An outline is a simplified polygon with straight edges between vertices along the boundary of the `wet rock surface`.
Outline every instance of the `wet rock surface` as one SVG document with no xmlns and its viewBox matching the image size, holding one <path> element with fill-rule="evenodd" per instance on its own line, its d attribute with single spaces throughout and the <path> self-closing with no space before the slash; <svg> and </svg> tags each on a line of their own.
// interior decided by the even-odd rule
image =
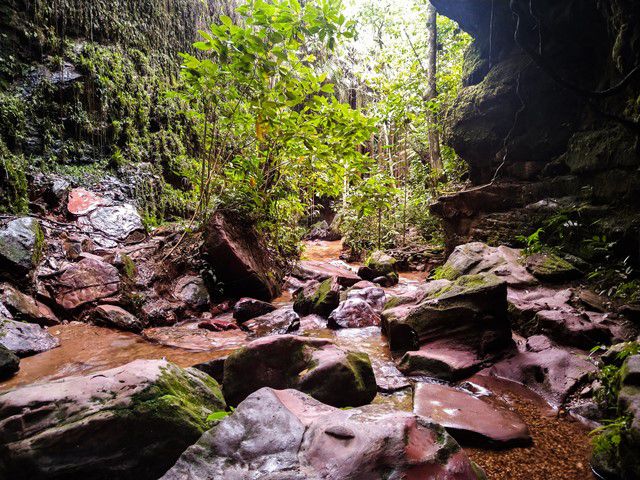
<svg viewBox="0 0 640 480">
<path fill-rule="evenodd" d="M 2 277 L 22 282 L 27 275 L 35 269 L 42 257 L 44 246 L 44 233 L 39 222 L 35 219 L 27 216 L 8 221 L 0 231 L 0 273 Z"/>
<path fill-rule="evenodd" d="M 335 329 L 340 328 L 359 328 L 371 326 L 376 326 L 380 325 L 380 316 L 369 303 L 361 298 L 352 297 L 341 303 L 330 315 L 328 319 L 328 326 Z"/>
<path fill-rule="evenodd" d="M 15 320 L 37 323 L 42 326 L 50 326 L 60 324 L 59 320 L 50 308 L 46 305 L 25 294 L 8 284 L 2 284 L 0 287 L 0 301 Z"/>
<path fill-rule="evenodd" d="M 13 352 L 2 345 L 0 345 L 0 381 L 13 376 L 19 369 L 20 358 Z"/>
<path fill-rule="evenodd" d="M 411 478 L 436 478 L 444 480 L 474 480 L 479 478 L 470 462 L 453 439 L 440 428 L 408 412 L 384 413 L 371 406 L 348 410 L 341 410 L 324 405 L 310 397 L 294 390 L 281 391 L 264 388 L 254 393 L 241 403 L 232 415 L 204 435 L 198 443 L 186 451 L 177 463 L 162 479 L 167 480 L 187 478 L 202 480 L 211 480 L 219 478 L 238 479 L 254 479 L 270 477 L 293 479 L 319 479 L 373 478 L 383 475 Z"/>
<path fill-rule="evenodd" d="M 314 314 L 327 318 L 338 306 L 340 302 L 340 286 L 337 277 L 332 277 L 320 282 L 313 280 L 309 281 L 306 285 L 294 292 L 294 300 L 293 309 L 299 314 L 303 316 Z"/>
<path fill-rule="evenodd" d="M 90 318 L 94 323 L 123 330 L 135 332 L 141 332 L 144 328 L 144 324 L 136 316 L 117 306 L 111 305 L 100 305 L 94 309 Z"/>
<path fill-rule="evenodd" d="M 270 303 L 250 298 L 243 298 L 236 302 L 233 308 L 233 317 L 240 323 L 246 322 L 247 320 L 264 315 L 273 311 L 277 308 Z"/>
<path fill-rule="evenodd" d="M 10 478 L 99 478 L 108 473 L 119 478 L 156 479 L 172 465 L 186 447 L 194 443 L 207 427 L 207 415 L 226 407 L 216 381 L 197 370 L 184 370 L 165 361 L 145 361 L 139 360 L 120 367 L 83 377 L 69 377 L 62 380 L 23 387 L 0 395 L 0 437 L 4 446 L 0 454 L 4 470 Z"/>
<path fill-rule="evenodd" d="M 47 351 L 60 345 L 58 339 L 49 334 L 45 329 L 36 324 L 22 322 L 0 318 L 0 344 L 17 355 L 23 357 Z"/>
<path fill-rule="evenodd" d="M 334 276 L 342 287 L 350 287 L 362 280 L 357 274 L 345 267 L 331 264 L 327 262 L 315 260 L 305 260 L 300 262 L 293 271 L 293 275 L 303 280 L 314 280 L 322 282 Z"/>
</svg>

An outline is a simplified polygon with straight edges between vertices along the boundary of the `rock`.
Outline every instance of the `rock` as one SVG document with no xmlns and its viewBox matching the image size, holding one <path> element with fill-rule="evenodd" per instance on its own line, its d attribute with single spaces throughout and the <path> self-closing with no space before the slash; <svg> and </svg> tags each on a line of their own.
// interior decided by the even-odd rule
<svg viewBox="0 0 640 480">
<path fill-rule="evenodd" d="M 257 299 L 269 301 L 279 295 L 282 276 L 273 261 L 271 256 L 255 230 L 235 218 L 218 212 L 208 220 L 205 229 L 205 240 L 203 248 L 209 264 L 217 276 L 224 284 L 226 292 L 230 294 L 247 295 Z"/>
<path fill-rule="evenodd" d="M 1 345 L 0 346 L 0 381 L 4 380 L 9 378 L 18 372 L 20 360 L 12 351 Z"/>
<path fill-rule="evenodd" d="M 71 264 L 56 277 L 52 278 L 47 284 L 56 303 L 65 309 L 71 310 L 83 305 L 114 295 L 120 290 L 120 279 L 118 271 L 115 267 L 96 258 L 84 258 L 77 263 Z"/>
<path fill-rule="evenodd" d="M 417 305 L 405 305 L 385 310 L 382 315 L 383 320 L 382 327 L 389 340 L 392 350 L 416 350 L 422 345 L 437 344 L 439 348 L 446 346 L 451 349 L 471 352 L 480 359 L 499 354 L 512 347 L 511 328 L 507 314 L 506 283 L 493 274 L 463 276 L 432 293 Z"/>
<path fill-rule="evenodd" d="M 414 399 L 414 412 L 431 422 L 441 425 L 462 445 L 474 445 L 482 447 L 492 446 L 499 447 L 528 446 L 532 440 L 526 425 L 518 415 L 509 410 L 505 404 L 499 408 L 484 401 L 464 391 L 447 386 L 438 384 L 418 383 L 415 388 Z"/>
<path fill-rule="evenodd" d="M 341 239 L 342 235 L 328 224 L 326 220 L 322 220 L 311 226 L 309 233 L 305 237 L 305 239 L 310 240 L 337 241 Z"/>
<path fill-rule="evenodd" d="M 376 382 L 368 355 L 357 352 L 344 351 L 327 340 L 285 335 L 278 335 L 259 339 L 232 353 L 225 362 L 223 386 L 225 397 L 230 405 L 237 405 L 249 395 L 263 387 L 269 387 L 278 389 L 295 388 L 308 394 L 320 401 L 338 407 L 357 406 L 367 404 L 376 396 Z"/>
<path fill-rule="evenodd" d="M 20 357 L 24 357 L 43 352 L 59 346 L 59 340 L 37 324 L 28 323 L 5 319 L 0 319 L 0 345 L 12 351 Z"/>
<path fill-rule="evenodd" d="M 192 367 L 205 373 L 215 379 L 218 383 L 222 384 L 224 369 L 224 363 L 227 357 L 228 356 L 221 356 L 212 360 L 198 364 Z"/>
<path fill-rule="evenodd" d="M 188 275 L 179 279 L 174 289 L 174 296 L 186 304 L 195 308 L 203 308 L 209 305 L 210 299 L 208 290 L 202 278 Z"/>
<path fill-rule="evenodd" d="M 97 207 L 89 216 L 89 220 L 93 228 L 94 228 L 113 240 L 124 242 L 128 240 L 139 241 L 144 238 L 144 227 L 142 220 L 135 207 L 128 204 L 108 207 Z M 135 238 L 129 238 L 135 235 Z"/>
<path fill-rule="evenodd" d="M 270 303 L 246 297 L 241 299 L 233 306 L 233 318 L 237 320 L 239 324 L 254 318 L 261 316 L 276 310 L 276 307 Z"/>
<path fill-rule="evenodd" d="M 591 321 L 588 315 L 578 315 L 557 310 L 547 310 L 536 313 L 535 320 L 539 328 L 537 333 L 541 333 L 548 336 L 559 343 L 587 350 L 599 345 L 610 343 L 613 337 L 612 333 L 606 326 L 597 324 Z"/>
<path fill-rule="evenodd" d="M 380 325 L 381 320 L 379 315 L 371 306 L 368 302 L 360 298 L 354 297 L 340 303 L 339 307 L 332 312 L 328 319 L 328 326 L 333 329 L 344 328 L 359 328 Z"/>
<path fill-rule="evenodd" d="M 538 284 L 537 280 L 533 277 L 521 263 L 521 251 L 504 246 L 494 247 L 478 242 L 457 246 L 440 270 L 440 277 L 450 280 L 454 280 L 463 275 L 472 275 L 484 273 L 492 273 L 504 280 L 510 287 L 524 287 Z"/>
<path fill-rule="evenodd" d="M 397 284 L 399 279 L 396 260 L 392 257 L 384 252 L 380 251 L 374 251 L 367 259 L 364 266 L 359 268 L 358 275 L 362 278 L 384 286 L 391 286 Z"/>
<path fill-rule="evenodd" d="M 40 326 L 50 326 L 59 324 L 60 322 L 56 316 L 50 308 L 44 304 L 25 294 L 8 284 L 2 284 L 0 287 L 0 300 L 16 320 L 40 324 Z"/>
<path fill-rule="evenodd" d="M 295 312 L 303 316 L 314 314 L 326 318 L 338 307 L 340 300 L 340 284 L 335 276 L 321 282 L 312 281 L 294 293 L 294 301 L 293 308 Z"/>
<path fill-rule="evenodd" d="M 501 361 L 489 368 L 488 372 L 493 375 L 522 383 L 554 405 L 560 405 L 573 393 L 596 371 L 596 367 L 588 359 L 585 353 L 566 350 L 553 345 L 546 336 L 535 336 L 527 339 L 527 350 L 519 353 L 512 357 Z"/>
<path fill-rule="evenodd" d="M 592 291 L 592 290 L 582 289 L 577 292 L 577 298 L 581 304 L 585 306 L 589 310 L 601 313 L 605 313 L 611 310 L 611 305 L 607 298 Z"/>
<path fill-rule="evenodd" d="M 212 331 L 208 329 L 198 328 L 199 323 L 188 326 L 172 327 L 161 327 L 145 329 L 142 333 L 143 338 L 151 342 L 154 342 L 162 345 L 194 351 L 228 351 L 233 350 L 247 343 L 247 334 L 237 329 L 221 331 Z"/>
<path fill-rule="evenodd" d="M 83 478 L 156 479 L 173 465 L 185 448 L 194 443 L 209 426 L 207 415 L 226 408 L 217 381 L 195 369 L 183 369 L 162 360 L 137 360 L 124 366 L 83 376 L 71 377 L 48 383 L 40 383 L 18 388 L 0 396 L 0 442 L 3 446 L 0 459 L 8 478 Z"/>
<path fill-rule="evenodd" d="M 552 253 L 539 253 L 528 256 L 526 260 L 526 266 L 527 270 L 540 280 L 546 282 L 563 282 L 575 279 L 580 277 L 581 273 L 577 268 L 567 261 L 560 257 Z"/>
<path fill-rule="evenodd" d="M 106 200 L 94 193 L 82 188 L 74 188 L 69 192 L 68 196 L 67 209 L 70 214 L 76 216 L 83 216 L 89 214 L 98 207 L 107 204 Z"/>
<path fill-rule="evenodd" d="M 377 287 L 373 282 L 364 280 L 361 280 L 352 286 L 351 288 L 352 292 L 354 290 L 369 288 L 373 287 L 377 289 Z"/>
<path fill-rule="evenodd" d="M 127 331 L 140 332 L 144 329 L 144 323 L 132 314 L 117 306 L 111 305 L 100 305 L 94 309 L 90 318 L 96 324 Z"/>
<path fill-rule="evenodd" d="M 481 367 L 482 361 L 473 352 L 450 348 L 445 345 L 441 347 L 432 344 L 415 351 L 408 351 L 402 357 L 399 364 L 400 371 L 407 375 L 418 376 L 425 376 L 450 381 L 454 381 L 466 378 L 474 374 Z"/>
<path fill-rule="evenodd" d="M 45 242 L 44 233 L 38 221 L 29 217 L 22 217 L 8 222 L 0 232 L 0 276 L 21 281 L 31 272 L 35 269 L 42 257 Z"/>
<path fill-rule="evenodd" d="M 198 328 L 207 330 L 215 332 L 227 331 L 232 330 L 240 330 L 240 327 L 235 323 L 230 321 L 219 319 L 211 319 L 209 320 L 205 320 L 198 323 Z"/>
<path fill-rule="evenodd" d="M 283 307 L 267 314 L 254 318 L 242 324 L 242 328 L 249 331 L 254 337 L 262 337 L 270 335 L 274 335 L 291 333 L 297 331 L 300 326 L 300 316 L 289 307 Z"/>
<path fill-rule="evenodd" d="M 368 287 L 357 289 L 353 288 L 347 292 L 347 300 L 352 299 L 360 299 L 366 302 L 375 312 L 379 314 L 384 310 L 386 303 L 386 295 L 384 289 L 374 286 Z"/>
<path fill-rule="evenodd" d="M 523 335 L 528 336 L 534 335 L 538 333 L 535 328 L 533 320 L 537 313 L 544 310 L 559 310 L 569 312 L 576 311 L 568 303 L 572 297 L 572 293 L 571 289 L 564 289 L 560 290 L 544 287 L 535 287 L 530 289 L 509 289 L 508 294 L 509 312 L 512 319 L 512 324 L 514 329 Z"/>
<path fill-rule="evenodd" d="M 640 355 L 633 355 L 628 357 L 625 361 L 621 370 L 621 384 L 624 386 L 629 386 L 640 387 Z"/>
<path fill-rule="evenodd" d="M 348 268 L 334 265 L 326 262 L 308 260 L 299 262 L 294 268 L 293 275 L 304 280 L 315 280 L 321 282 L 335 276 L 339 284 L 343 287 L 350 287 L 363 280 Z"/>
<path fill-rule="evenodd" d="M 383 413 L 374 405 L 357 409 L 341 410 L 324 405 L 304 394 L 293 390 L 279 391 L 264 387 L 244 400 L 232 414 L 204 435 L 197 444 L 187 450 L 176 464 L 162 479 L 167 480 L 191 479 L 196 480 L 209 480 L 226 479 L 232 480 L 285 479 L 289 480 L 400 479 L 476 480 L 482 478 L 475 473 L 473 465 L 453 439 L 439 426 L 428 423 L 419 416 L 406 412 Z"/>
</svg>

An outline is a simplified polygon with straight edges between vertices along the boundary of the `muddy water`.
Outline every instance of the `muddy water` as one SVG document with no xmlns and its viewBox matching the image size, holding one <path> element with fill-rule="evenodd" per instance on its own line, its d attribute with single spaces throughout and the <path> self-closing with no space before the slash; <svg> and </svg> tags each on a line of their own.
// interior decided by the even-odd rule
<svg viewBox="0 0 640 480">
<path fill-rule="evenodd" d="M 593 479 L 589 467 L 589 441 L 587 429 L 571 419 L 560 416 L 538 396 L 521 385 L 499 379 L 476 376 L 471 381 L 492 393 L 483 398 L 490 402 L 504 402 L 525 420 L 534 439 L 531 447 L 494 451 L 478 449 L 466 449 L 468 455 L 486 471 L 489 480 L 582 480 Z M 215 351 L 193 351 L 151 343 L 137 335 L 74 322 L 69 324 L 50 328 L 50 332 L 60 339 L 61 347 L 22 360 L 19 373 L 10 380 L 0 384 L 0 391 L 39 381 L 44 381 L 116 367 L 136 359 L 152 359 L 165 358 L 181 366 L 189 366 L 228 354 L 230 350 L 219 349 Z M 328 338 L 340 346 L 367 352 L 372 359 L 377 372 L 393 364 L 386 340 L 377 328 L 352 329 L 335 331 L 325 328 L 322 322 L 303 322 L 300 334 Z M 304 257 L 311 260 L 336 261 L 342 248 L 341 241 L 333 242 L 309 242 Z M 406 388 L 392 394 L 378 394 L 374 402 L 392 410 L 412 411 L 412 388 Z M 399 285 L 389 290 L 395 294 L 414 287 L 426 279 L 425 273 L 401 274 Z M 279 304 L 290 302 L 290 294 L 277 299 Z"/>
</svg>

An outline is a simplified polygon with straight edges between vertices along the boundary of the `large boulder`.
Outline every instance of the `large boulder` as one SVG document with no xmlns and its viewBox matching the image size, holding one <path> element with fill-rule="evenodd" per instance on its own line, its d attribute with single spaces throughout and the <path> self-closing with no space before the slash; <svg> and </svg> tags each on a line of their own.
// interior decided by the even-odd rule
<svg viewBox="0 0 640 480">
<path fill-rule="evenodd" d="M 258 339 L 231 354 L 225 362 L 223 386 L 225 397 L 230 405 L 237 405 L 249 395 L 263 387 L 268 387 L 280 389 L 293 388 L 300 390 L 323 402 L 338 407 L 357 406 L 367 404 L 376 396 L 376 381 L 368 354 L 342 350 L 328 340 L 286 335 L 280 335 Z"/>
<path fill-rule="evenodd" d="M 537 253 L 527 257 L 526 262 L 526 266 L 527 270 L 540 280 L 546 282 L 563 282 L 572 280 L 581 276 L 581 272 L 576 267 L 566 260 L 553 253 Z"/>
<path fill-rule="evenodd" d="M 445 345 L 435 345 L 431 344 L 423 346 L 418 350 L 414 351 L 407 351 L 401 358 L 398 367 L 400 371 L 407 375 L 414 376 L 425 376 L 438 379 L 450 381 L 454 381 L 468 377 L 481 368 L 482 360 L 475 352 L 456 348 L 451 348 Z"/>
<path fill-rule="evenodd" d="M 209 305 L 210 301 L 209 293 L 204 281 L 200 276 L 187 275 L 179 279 L 176 283 L 173 293 L 176 298 L 187 305 L 194 308 L 204 308 Z"/>
<path fill-rule="evenodd" d="M 67 209 L 70 214 L 76 216 L 81 216 L 86 215 L 94 211 L 97 207 L 105 205 L 108 202 L 104 198 L 94 193 L 83 188 L 75 188 L 70 190 L 68 194 Z"/>
<path fill-rule="evenodd" d="M 11 314 L 14 319 L 29 322 L 36 323 L 42 326 L 50 326 L 59 324 L 60 322 L 54 313 L 49 307 L 30 296 L 25 294 L 9 284 L 2 284 L 0 287 L 0 301 L 7 309 Z"/>
<path fill-rule="evenodd" d="M 345 266 L 336 265 L 322 261 L 316 260 L 306 260 L 298 263 L 293 270 L 292 275 L 303 280 L 315 280 L 321 282 L 331 278 L 335 277 L 340 285 L 344 287 L 351 287 L 362 280 L 358 275 Z"/>
<path fill-rule="evenodd" d="M 312 280 L 295 292 L 293 309 L 299 314 L 303 316 L 312 314 L 319 315 L 326 318 L 338 307 L 340 300 L 340 285 L 336 277 L 332 277 L 321 282 Z"/>
<path fill-rule="evenodd" d="M 373 281 L 389 286 L 397 284 L 399 279 L 397 268 L 397 262 L 394 258 L 382 251 L 373 251 L 366 260 L 365 265 L 358 269 L 358 275 L 365 280 Z"/>
<path fill-rule="evenodd" d="M 250 332 L 253 337 L 263 337 L 271 335 L 286 334 L 296 332 L 300 327 L 300 317 L 289 305 L 247 321 L 242 324 L 242 328 Z"/>
<path fill-rule="evenodd" d="M 0 346 L 0 381 L 8 378 L 12 376 L 18 372 L 20 360 L 12 351 L 1 345 Z"/>
<path fill-rule="evenodd" d="M 493 446 L 499 447 L 514 446 L 523 446 L 531 443 L 531 438 L 527 426 L 517 414 L 509 410 L 507 405 L 494 406 L 462 390 L 444 385 L 432 383 L 418 383 L 415 389 L 414 398 L 414 412 L 430 421 L 442 425 L 461 445 L 477 445 L 482 447 Z"/>
<path fill-rule="evenodd" d="M 43 328 L 36 324 L 22 322 L 0 318 L 0 345 L 12 351 L 20 357 L 24 357 L 44 352 L 59 346 L 59 339 L 51 335 Z"/>
<path fill-rule="evenodd" d="M 137 360 L 121 367 L 101 372 L 18 388 L 0 396 L 0 469 L 9 478 L 50 479 L 156 479 L 170 468 L 187 446 L 194 443 L 210 425 L 206 419 L 212 412 L 224 410 L 226 406 L 217 383 L 209 376 L 195 369 L 184 370 L 168 362 L 159 360 Z"/>
<path fill-rule="evenodd" d="M 21 281 L 26 276 L 33 271 L 40 261 L 43 253 L 45 240 L 43 231 L 38 221 L 30 217 L 21 217 L 8 222 L 0 232 L 0 276 Z"/>
<path fill-rule="evenodd" d="M 205 238 L 203 249 L 209 264 L 215 272 L 219 280 L 223 282 L 227 293 L 241 295 L 249 295 L 257 299 L 269 301 L 279 295 L 281 282 L 280 274 L 270 254 L 255 230 L 238 220 L 234 220 L 231 216 L 218 212 L 209 219 L 205 227 Z"/>
<path fill-rule="evenodd" d="M 298 391 L 263 388 L 250 396 L 240 404 L 234 413 L 204 435 L 197 444 L 187 450 L 173 468 L 164 476 L 162 480 L 256 480 L 260 479 L 315 480 L 358 480 L 384 478 L 401 479 L 475 480 L 483 477 L 457 444 L 442 428 L 408 412 L 385 412 L 373 405 L 356 409 L 342 410 L 325 405 Z"/>
<path fill-rule="evenodd" d="M 366 300 L 356 297 L 346 299 L 328 316 L 328 326 L 333 329 L 344 328 L 359 328 L 379 325 L 381 320 L 380 316 Z"/>
<path fill-rule="evenodd" d="M 145 230 L 140 216 L 136 209 L 133 205 L 125 204 L 121 205 L 95 208 L 89 215 L 89 221 L 92 227 L 109 238 L 121 242 L 142 240 L 145 234 Z"/>
<path fill-rule="evenodd" d="M 95 257 L 82 258 L 79 262 L 70 265 L 58 275 L 48 280 L 46 284 L 52 296 L 60 307 L 71 310 L 83 305 L 114 295 L 120 290 L 120 277 L 117 268 Z"/>
<path fill-rule="evenodd" d="M 304 239 L 311 240 L 336 241 L 341 239 L 342 235 L 336 230 L 325 220 L 322 220 L 312 225 L 308 233 Z"/>
</svg>

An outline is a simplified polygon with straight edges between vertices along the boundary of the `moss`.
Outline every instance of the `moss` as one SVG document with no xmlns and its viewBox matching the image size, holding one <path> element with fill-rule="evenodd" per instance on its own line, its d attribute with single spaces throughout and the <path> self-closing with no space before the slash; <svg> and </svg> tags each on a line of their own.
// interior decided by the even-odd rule
<svg viewBox="0 0 640 480">
<path fill-rule="evenodd" d="M 481 288 L 485 287 L 494 283 L 498 283 L 500 281 L 494 275 L 482 274 L 478 274 L 474 275 L 464 275 L 458 278 L 448 285 L 447 285 L 429 296 L 429 298 L 440 298 L 448 294 L 459 294 L 468 293 Z"/>
<path fill-rule="evenodd" d="M 364 390 L 368 388 L 367 378 L 372 370 L 371 362 L 368 354 L 361 352 L 349 352 L 347 355 L 347 360 L 348 366 L 352 372 L 358 389 L 360 390 Z"/>
<path fill-rule="evenodd" d="M 124 254 L 122 255 L 123 269 L 123 273 L 128 280 L 134 280 L 137 274 L 137 268 L 135 264 L 131 258 L 128 255 Z"/>
<path fill-rule="evenodd" d="M 38 222 L 33 222 L 33 232 L 35 236 L 35 240 L 33 248 L 32 261 L 34 265 L 37 265 L 41 260 L 43 256 L 45 244 L 45 238 L 43 230 Z"/>
<path fill-rule="evenodd" d="M 26 161 L 22 155 L 14 155 L 8 149 L 0 137 L 0 213 L 7 213 L 18 214 L 28 212 L 27 180 L 25 172 L 26 168 Z"/>
<path fill-rule="evenodd" d="M 453 280 L 460 276 L 459 272 L 448 264 L 443 264 L 445 265 L 440 266 L 435 269 L 431 279 L 438 280 Z"/>
</svg>

